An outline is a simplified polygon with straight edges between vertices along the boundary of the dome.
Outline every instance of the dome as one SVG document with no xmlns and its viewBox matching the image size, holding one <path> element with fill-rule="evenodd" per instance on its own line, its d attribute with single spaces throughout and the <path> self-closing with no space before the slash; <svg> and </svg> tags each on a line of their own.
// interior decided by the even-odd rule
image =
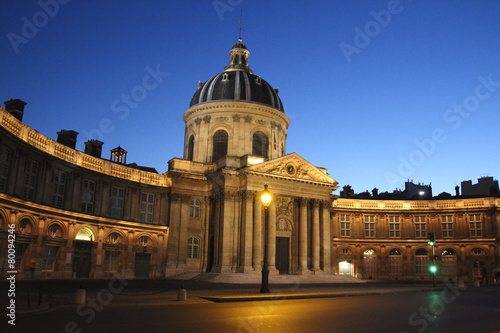
<svg viewBox="0 0 500 333">
<path fill-rule="evenodd" d="M 198 82 L 198 89 L 193 96 L 190 103 L 190 107 L 200 104 L 213 102 L 230 101 L 235 101 L 262 104 L 284 112 L 283 106 L 279 97 L 279 90 L 274 88 L 266 81 L 254 74 L 248 63 L 249 52 L 244 44 L 241 43 L 241 39 L 239 39 L 239 43 L 234 45 L 229 53 L 230 55 L 230 63 L 225 67 L 225 71 L 212 77 L 204 83 Z"/>
</svg>

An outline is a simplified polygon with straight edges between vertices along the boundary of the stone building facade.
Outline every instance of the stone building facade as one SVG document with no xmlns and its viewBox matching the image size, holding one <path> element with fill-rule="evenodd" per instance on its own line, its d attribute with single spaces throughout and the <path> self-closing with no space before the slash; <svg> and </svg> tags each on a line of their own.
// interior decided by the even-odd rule
<svg viewBox="0 0 500 333">
<path fill-rule="evenodd" d="M 229 63 L 222 72 L 199 84 L 185 113 L 184 157 L 169 160 L 167 173 L 159 174 L 153 169 L 126 163 L 126 151 L 120 147 L 113 149 L 110 161 L 101 157 L 102 142 L 94 140 L 85 143 L 85 152 L 75 150 L 77 132 L 59 131 L 57 141 L 40 134 L 22 122 L 25 103 L 19 100 L 7 101 L 5 110 L 0 107 L 0 259 L 1 273 L 16 269 L 19 278 L 102 278 L 112 276 L 161 278 L 189 272 L 261 274 L 266 243 L 271 274 L 347 274 L 365 278 L 428 279 L 429 249 L 426 245 L 428 232 L 435 232 L 438 243 L 437 249 L 446 264 L 443 277 L 474 277 L 482 266 L 491 267 L 499 263 L 499 199 L 494 197 L 448 200 L 369 200 L 337 198 L 331 194 L 339 185 L 325 169 L 313 165 L 295 153 L 286 154 L 287 130 L 290 124 L 277 90 L 254 73 L 248 64 L 249 50 L 240 40 L 229 51 Z M 259 199 L 266 183 L 273 197 L 266 227 L 266 213 Z M 9 242 L 15 235 L 15 250 L 9 250 Z"/>
</svg>

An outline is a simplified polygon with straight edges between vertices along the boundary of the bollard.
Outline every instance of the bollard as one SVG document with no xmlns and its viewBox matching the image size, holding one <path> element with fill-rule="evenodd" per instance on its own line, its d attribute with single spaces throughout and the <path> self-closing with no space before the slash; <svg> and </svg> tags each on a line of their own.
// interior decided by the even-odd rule
<svg viewBox="0 0 500 333">
<path fill-rule="evenodd" d="M 474 280 L 474 286 L 476 287 L 480 287 L 480 280 L 476 279 L 478 280 Z"/>
<path fill-rule="evenodd" d="M 187 299 L 187 290 L 185 289 L 180 289 L 178 292 L 178 297 L 177 301 L 186 301 Z"/>
<path fill-rule="evenodd" d="M 458 282 L 458 286 L 459 288 L 463 288 L 465 287 L 464 282 L 464 280 L 463 279 L 459 279 Z"/>
<path fill-rule="evenodd" d="M 82 285 L 80 288 L 76 290 L 75 299 L 75 303 L 78 304 L 85 304 L 85 302 L 86 290 L 82 288 Z"/>
</svg>

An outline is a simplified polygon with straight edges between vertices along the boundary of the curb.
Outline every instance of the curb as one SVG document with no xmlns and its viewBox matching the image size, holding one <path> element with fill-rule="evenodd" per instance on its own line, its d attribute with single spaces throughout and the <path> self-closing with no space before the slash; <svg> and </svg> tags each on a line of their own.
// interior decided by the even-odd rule
<svg viewBox="0 0 500 333">
<path fill-rule="evenodd" d="M 328 298 L 361 296 L 380 295 L 391 294 L 415 292 L 442 290 L 439 288 L 422 288 L 420 289 L 398 290 L 375 291 L 342 293 L 331 293 L 309 294 L 293 294 L 289 295 L 285 294 L 275 295 L 266 295 L 244 296 L 199 296 L 199 297 L 216 303 L 229 302 L 239 302 L 262 301 L 288 300 L 301 299 Z"/>
</svg>

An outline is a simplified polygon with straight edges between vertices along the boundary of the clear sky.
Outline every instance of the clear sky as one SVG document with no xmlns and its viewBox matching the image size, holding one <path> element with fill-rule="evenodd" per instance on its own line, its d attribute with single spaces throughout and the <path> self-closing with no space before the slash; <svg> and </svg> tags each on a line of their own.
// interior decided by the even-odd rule
<svg viewBox="0 0 500 333">
<path fill-rule="evenodd" d="M 249 62 L 255 73 L 277 88 L 291 122 L 288 132 L 287 153 L 295 152 L 315 165 L 327 168 L 330 175 L 342 186 L 350 184 L 357 193 L 378 187 L 381 192 L 402 188 L 406 179 L 432 185 L 435 196 L 444 191 L 454 194 L 454 187 L 464 180 L 476 181 L 481 176 L 499 176 L 500 72 L 500 1 L 446 0 L 435 1 L 409 0 L 265 1 L 261 0 L 153 1 L 42 0 L 38 1 L 4 1 L 0 7 L 0 102 L 16 97 L 27 102 L 23 122 L 54 140 L 61 129 L 79 131 L 77 148 L 83 151 L 83 142 L 92 139 L 104 140 L 103 157 L 109 158 L 109 151 L 119 145 L 128 151 L 127 161 L 156 168 L 160 173 L 166 172 L 168 159 L 182 157 L 184 134 L 183 116 L 197 87 L 198 80 L 205 81 L 222 70 L 229 60 L 228 51 L 237 42 L 240 13 L 243 19 L 242 37 L 250 52 Z"/>
</svg>

